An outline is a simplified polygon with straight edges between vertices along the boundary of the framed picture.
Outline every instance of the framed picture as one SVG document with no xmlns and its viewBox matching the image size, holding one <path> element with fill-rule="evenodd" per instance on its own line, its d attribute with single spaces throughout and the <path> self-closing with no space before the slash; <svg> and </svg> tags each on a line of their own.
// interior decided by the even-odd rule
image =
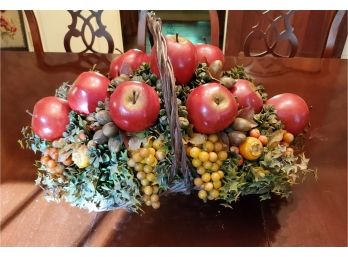
<svg viewBox="0 0 348 257">
<path fill-rule="evenodd" d="M 22 12 L 14 10 L 8 11 L 2 10 L 0 13 L 0 24 L 1 38 L 1 42 L 0 46 L 1 50 L 17 50 L 28 51 L 28 46 L 25 29 L 24 25 Z"/>
</svg>

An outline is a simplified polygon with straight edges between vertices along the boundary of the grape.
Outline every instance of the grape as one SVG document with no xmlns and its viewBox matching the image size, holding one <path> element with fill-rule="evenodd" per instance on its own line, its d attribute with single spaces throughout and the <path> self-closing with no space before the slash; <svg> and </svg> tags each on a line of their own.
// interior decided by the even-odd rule
<svg viewBox="0 0 348 257">
<path fill-rule="evenodd" d="M 197 169 L 197 173 L 200 175 L 203 175 L 206 171 L 204 167 L 203 166 L 199 166 Z"/>
<path fill-rule="evenodd" d="M 209 170 L 213 167 L 211 166 L 214 164 L 209 161 L 203 163 L 203 167 L 207 170 Z"/>
<path fill-rule="evenodd" d="M 220 142 L 216 142 L 214 145 L 214 150 L 215 152 L 219 152 L 223 150 L 223 144 Z"/>
<path fill-rule="evenodd" d="M 214 187 L 212 182 L 208 182 L 204 184 L 204 190 L 208 192 L 212 190 L 213 190 Z"/>
<path fill-rule="evenodd" d="M 221 179 L 219 173 L 218 172 L 214 172 L 211 174 L 211 178 L 213 182 L 218 181 Z"/>
<path fill-rule="evenodd" d="M 211 141 L 207 141 L 203 143 L 203 150 L 208 152 L 212 152 L 214 149 L 214 145 Z"/>
<path fill-rule="evenodd" d="M 146 179 L 150 181 L 150 182 L 154 182 L 156 178 L 154 174 L 155 173 L 149 173 L 147 174 L 146 175 Z"/>
<path fill-rule="evenodd" d="M 213 184 L 214 188 L 217 189 L 221 188 L 221 183 L 222 185 L 221 181 L 217 180 L 219 181 L 214 181 Z"/>
<path fill-rule="evenodd" d="M 148 165 L 145 165 L 143 169 L 145 173 L 149 173 L 153 171 L 153 170 L 152 166 Z"/>
<path fill-rule="evenodd" d="M 214 189 L 209 192 L 209 196 L 210 196 L 214 199 L 216 199 L 219 195 L 219 191 L 216 189 Z"/>
<path fill-rule="evenodd" d="M 162 140 L 158 139 L 154 140 L 152 145 L 154 149 L 155 148 L 156 150 L 160 150 L 158 149 L 162 148 L 163 144 Z"/>
<path fill-rule="evenodd" d="M 138 172 L 143 171 L 144 165 L 140 163 L 137 163 L 134 168 L 134 170 Z"/>
<path fill-rule="evenodd" d="M 209 160 L 209 156 L 208 152 L 202 151 L 199 153 L 199 159 L 203 162 L 205 162 Z"/>
<path fill-rule="evenodd" d="M 145 160 L 146 164 L 151 165 L 155 164 L 157 160 L 156 159 L 153 155 L 149 155 Z"/>
<path fill-rule="evenodd" d="M 193 159 L 192 161 L 192 165 L 197 168 L 197 167 L 201 166 L 202 162 L 198 159 Z"/>
<path fill-rule="evenodd" d="M 144 158 L 148 157 L 150 153 L 148 149 L 146 148 L 141 148 L 139 152 L 140 156 Z"/>
<path fill-rule="evenodd" d="M 218 136 L 216 134 L 212 134 L 208 136 L 208 140 L 212 142 L 212 143 L 216 143 L 218 140 Z"/>
<path fill-rule="evenodd" d="M 151 194 L 151 202 L 158 202 L 159 200 L 159 196 L 157 194 L 153 194 L 152 196 Z"/>
<path fill-rule="evenodd" d="M 160 208 L 160 202 L 156 201 L 158 202 L 152 202 L 152 206 L 155 210 L 156 209 Z"/>
<path fill-rule="evenodd" d="M 190 156 L 195 159 L 196 158 L 198 158 L 201 151 L 198 147 L 194 147 L 192 148 L 191 148 L 190 152 Z"/>
<path fill-rule="evenodd" d="M 204 182 L 209 182 L 211 178 L 211 175 L 208 173 L 204 173 L 202 176 L 203 183 Z"/>
<path fill-rule="evenodd" d="M 202 179 L 200 178 L 195 178 L 194 181 L 194 185 L 198 187 L 200 187 L 203 183 Z"/>
<path fill-rule="evenodd" d="M 141 162 L 142 158 L 138 152 L 137 152 L 133 154 L 132 159 L 135 160 L 133 161 L 137 163 Z"/>
<path fill-rule="evenodd" d="M 128 159 L 127 164 L 128 166 L 134 168 L 136 164 L 137 163 L 133 160 L 135 159 Z"/>
<path fill-rule="evenodd" d="M 228 155 L 226 151 L 220 151 L 218 154 L 218 156 L 219 160 L 223 161 L 227 159 Z"/>
<path fill-rule="evenodd" d="M 157 186 L 153 186 L 153 194 L 157 194 L 159 191 L 159 187 Z"/>
<path fill-rule="evenodd" d="M 203 200 L 205 200 L 207 197 L 207 192 L 204 190 L 200 190 L 198 193 L 198 197 Z"/>
<path fill-rule="evenodd" d="M 137 175 L 136 175 L 139 180 L 141 180 L 145 179 L 146 175 L 143 171 L 137 172 Z"/>
<path fill-rule="evenodd" d="M 149 185 L 149 181 L 147 179 L 143 179 L 142 178 L 141 183 L 143 186 L 148 186 Z"/>
<path fill-rule="evenodd" d="M 145 186 L 144 189 L 144 193 L 147 195 L 151 195 L 153 192 L 153 190 L 151 186 Z"/>
<path fill-rule="evenodd" d="M 216 162 L 218 159 L 218 155 L 214 152 L 210 152 L 209 155 L 209 161 L 212 162 Z"/>
<path fill-rule="evenodd" d="M 160 150 L 159 150 L 157 151 L 156 151 L 155 155 L 157 159 L 157 160 L 161 161 L 162 160 L 165 158 L 165 154 L 164 151 Z"/>
<path fill-rule="evenodd" d="M 213 163 L 211 168 L 211 172 L 212 170 L 213 172 L 218 171 L 220 167 L 217 163 Z"/>
<path fill-rule="evenodd" d="M 149 147 L 148 149 L 150 154 L 153 155 L 157 154 L 156 153 L 156 151 L 153 147 Z"/>
</svg>

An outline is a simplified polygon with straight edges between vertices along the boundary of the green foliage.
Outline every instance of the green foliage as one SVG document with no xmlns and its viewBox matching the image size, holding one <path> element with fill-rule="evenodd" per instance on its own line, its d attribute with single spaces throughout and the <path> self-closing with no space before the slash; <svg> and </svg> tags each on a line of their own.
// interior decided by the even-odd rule
<svg viewBox="0 0 348 257">
<path fill-rule="evenodd" d="M 107 147 L 96 148 L 93 153 L 96 158 L 94 160 L 91 165 L 82 172 L 78 170 L 74 170 L 73 172 L 67 173 L 67 181 L 65 199 L 74 205 L 82 208 L 86 208 L 90 210 L 96 210 L 100 211 L 118 208 L 123 208 L 132 211 L 137 211 L 140 204 L 139 198 L 140 198 L 139 186 L 135 177 L 128 169 L 126 163 L 128 158 L 126 151 L 120 152 L 116 154 L 110 154 Z"/>
<path fill-rule="evenodd" d="M 42 139 L 35 134 L 29 126 L 27 126 L 22 128 L 21 132 L 23 136 L 23 138 L 18 140 L 18 142 L 20 145 L 22 149 L 29 149 L 33 151 L 35 153 L 39 152 L 43 152 L 47 147 L 51 146 L 51 143 Z"/>
<path fill-rule="evenodd" d="M 65 82 L 56 90 L 55 95 L 55 96 L 66 100 L 67 98 L 67 94 L 69 90 L 71 87 L 72 86 Z"/>
<path fill-rule="evenodd" d="M 264 105 L 260 113 L 254 115 L 254 120 L 258 125 L 257 129 L 258 128 L 263 135 L 269 136 L 275 131 L 283 128 L 283 124 L 277 118 L 276 112 L 273 106 L 269 105 L 268 106 Z"/>
<path fill-rule="evenodd" d="M 150 65 L 146 63 L 144 63 L 135 71 L 134 76 L 140 76 L 145 83 L 151 86 L 156 86 L 157 79 L 156 75 L 151 72 Z"/>
<path fill-rule="evenodd" d="M 226 173 L 224 180 L 224 185 L 221 190 L 220 199 L 230 204 L 238 200 L 240 196 L 254 194 L 260 195 L 260 200 L 263 200 L 271 198 L 271 193 L 287 198 L 291 194 L 293 185 L 303 181 L 303 180 L 307 175 L 312 174 L 316 177 L 316 171 L 308 168 L 309 159 L 306 158 L 303 153 L 298 156 L 286 156 L 284 155 L 286 148 L 278 144 L 274 147 L 265 147 L 263 155 L 257 161 L 245 161 L 239 168 L 237 165 L 239 157 L 235 155 L 224 163 L 222 168 Z"/>
<path fill-rule="evenodd" d="M 188 85 L 190 88 L 194 88 L 198 86 L 199 85 L 207 83 L 214 81 L 213 80 L 209 75 L 207 72 L 208 66 L 206 63 L 202 63 L 200 64 L 199 64 L 195 71 L 193 79 L 188 83 Z"/>
</svg>

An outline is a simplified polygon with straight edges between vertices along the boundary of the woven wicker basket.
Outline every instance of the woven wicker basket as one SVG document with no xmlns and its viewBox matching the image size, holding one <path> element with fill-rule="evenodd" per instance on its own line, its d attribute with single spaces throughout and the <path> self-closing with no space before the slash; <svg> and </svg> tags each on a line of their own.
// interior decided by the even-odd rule
<svg viewBox="0 0 348 257">
<path fill-rule="evenodd" d="M 167 46 L 165 38 L 162 32 L 162 24 L 161 19 L 156 17 L 154 12 L 149 12 L 147 15 L 147 25 L 153 37 L 155 47 L 157 56 L 157 64 L 160 76 L 165 108 L 168 117 L 171 139 L 171 144 L 173 151 L 174 159 L 169 176 L 169 181 L 172 182 L 176 174 L 184 179 L 183 183 L 177 184 L 173 184 L 168 192 L 183 192 L 188 193 L 191 191 L 190 172 L 190 163 L 185 152 L 180 124 L 179 122 L 178 109 L 173 68 L 167 53 Z"/>
</svg>

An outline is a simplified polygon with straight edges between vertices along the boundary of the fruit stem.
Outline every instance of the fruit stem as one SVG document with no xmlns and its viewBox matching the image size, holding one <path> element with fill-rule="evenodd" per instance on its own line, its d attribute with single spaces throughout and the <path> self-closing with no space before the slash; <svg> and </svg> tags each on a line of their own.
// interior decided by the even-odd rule
<svg viewBox="0 0 348 257">
<path fill-rule="evenodd" d="M 136 104 L 136 102 L 139 96 L 139 93 L 138 95 L 136 91 L 133 91 L 132 103 L 135 104 Z"/>
<path fill-rule="evenodd" d="M 120 48 L 115 48 L 115 50 L 121 54 L 125 53 L 119 49 Z"/>
<path fill-rule="evenodd" d="M 97 64 L 94 64 L 91 69 L 91 71 L 96 71 L 96 68 Z"/>
<path fill-rule="evenodd" d="M 33 117 L 34 116 L 33 113 L 32 113 L 28 110 L 26 110 L 26 113 Z"/>
<path fill-rule="evenodd" d="M 206 45 L 207 43 L 207 39 L 204 35 L 203 40 Z"/>
<path fill-rule="evenodd" d="M 179 33 L 176 33 L 176 42 L 179 43 L 179 38 L 178 40 Z"/>
</svg>

